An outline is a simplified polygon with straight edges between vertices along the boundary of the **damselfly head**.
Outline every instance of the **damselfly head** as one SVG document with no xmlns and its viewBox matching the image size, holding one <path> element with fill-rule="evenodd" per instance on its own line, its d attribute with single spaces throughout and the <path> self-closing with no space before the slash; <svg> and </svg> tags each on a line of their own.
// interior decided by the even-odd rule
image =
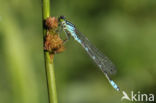
<svg viewBox="0 0 156 103">
<path fill-rule="evenodd" d="M 65 21 L 65 16 L 60 16 L 58 20 L 61 22 Z"/>
</svg>

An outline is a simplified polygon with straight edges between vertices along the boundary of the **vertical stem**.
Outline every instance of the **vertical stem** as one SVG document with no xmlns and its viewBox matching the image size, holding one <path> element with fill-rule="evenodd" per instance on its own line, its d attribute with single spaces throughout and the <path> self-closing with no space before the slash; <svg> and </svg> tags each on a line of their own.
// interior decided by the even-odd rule
<svg viewBox="0 0 156 103">
<path fill-rule="evenodd" d="M 57 103 L 57 95 L 56 90 L 55 75 L 53 63 L 53 60 L 51 60 L 49 52 L 45 51 L 44 52 L 45 64 L 46 78 L 47 82 L 48 92 L 49 103 Z M 43 20 L 44 21 L 50 16 L 50 0 L 42 0 L 42 14 Z M 46 35 L 46 31 L 47 32 L 45 28 L 44 27 L 43 25 L 43 39 Z M 44 22 L 43 22 L 43 23 L 44 26 Z"/>
</svg>

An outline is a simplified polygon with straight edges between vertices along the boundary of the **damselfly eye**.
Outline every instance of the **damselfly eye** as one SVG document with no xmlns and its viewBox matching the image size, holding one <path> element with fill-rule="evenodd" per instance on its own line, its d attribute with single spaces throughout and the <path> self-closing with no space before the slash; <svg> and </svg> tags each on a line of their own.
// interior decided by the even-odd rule
<svg viewBox="0 0 156 103">
<path fill-rule="evenodd" d="M 65 20 L 65 17 L 64 16 L 60 16 L 59 19 L 60 20 L 58 21 Z"/>
<path fill-rule="evenodd" d="M 65 19 L 65 17 L 64 16 L 60 16 L 61 19 Z"/>
</svg>

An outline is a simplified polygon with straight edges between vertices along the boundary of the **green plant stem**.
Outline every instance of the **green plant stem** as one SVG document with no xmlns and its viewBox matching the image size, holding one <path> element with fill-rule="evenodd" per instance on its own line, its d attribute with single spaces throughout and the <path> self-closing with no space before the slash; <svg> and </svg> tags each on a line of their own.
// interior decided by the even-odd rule
<svg viewBox="0 0 156 103">
<path fill-rule="evenodd" d="M 57 95 L 56 90 L 55 75 L 53 61 L 50 57 L 50 56 L 49 52 L 45 51 L 44 52 L 45 64 L 46 78 L 47 82 L 48 92 L 49 103 L 57 103 Z M 42 0 L 42 7 L 43 21 L 45 21 L 50 15 L 50 0 Z M 47 32 L 45 28 L 44 27 L 43 25 L 43 39 L 46 35 L 46 31 Z"/>
</svg>

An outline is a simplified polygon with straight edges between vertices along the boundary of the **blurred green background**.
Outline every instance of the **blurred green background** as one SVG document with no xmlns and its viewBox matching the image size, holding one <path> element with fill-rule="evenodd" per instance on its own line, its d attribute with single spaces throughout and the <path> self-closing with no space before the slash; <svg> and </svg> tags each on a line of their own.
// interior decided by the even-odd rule
<svg viewBox="0 0 156 103">
<path fill-rule="evenodd" d="M 156 94 L 156 80 L 155 82 L 156 74 L 156 0 L 51 0 L 51 15 L 57 17 L 61 15 L 65 16 L 76 25 L 83 34 L 85 34 L 92 43 L 109 57 L 116 65 L 118 69 L 117 74 L 112 76 L 121 89 L 125 91 L 129 95 L 132 90 L 137 93 L 139 91 L 142 93 L 151 93 Z M 0 103 L 48 103 L 47 89 L 46 87 L 43 50 L 42 17 L 41 0 L 1 0 L 0 7 Z M 121 101 L 122 94 L 115 91 L 108 82 L 103 74 L 88 56 L 79 44 L 72 39 L 65 45 L 66 50 L 62 53 L 55 56 L 54 62 L 55 66 L 57 90 L 59 103 L 120 103 Z"/>
</svg>

